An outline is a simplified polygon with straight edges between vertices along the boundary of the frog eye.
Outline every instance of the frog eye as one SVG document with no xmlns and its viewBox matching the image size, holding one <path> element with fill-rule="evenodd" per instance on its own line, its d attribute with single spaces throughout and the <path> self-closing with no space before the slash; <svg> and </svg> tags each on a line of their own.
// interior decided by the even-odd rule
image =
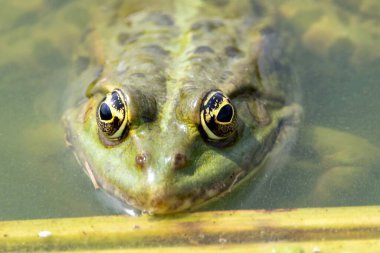
<svg viewBox="0 0 380 253">
<path fill-rule="evenodd" d="M 201 105 L 200 112 L 201 126 L 208 139 L 211 140 L 216 141 L 225 139 L 231 136 L 235 133 L 237 126 L 237 121 L 236 112 L 234 107 L 229 98 L 220 91 L 218 90 L 209 92 L 204 98 Z"/>
<path fill-rule="evenodd" d="M 105 98 L 100 102 L 97 111 L 97 122 L 99 130 L 107 137 L 110 139 L 120 139 L 128 129 L 129 125 L 128 116 L 128 109 L 123 92 L 118 89 L 116 89 L 111 92 L 107 94 Z"/>
</svg>

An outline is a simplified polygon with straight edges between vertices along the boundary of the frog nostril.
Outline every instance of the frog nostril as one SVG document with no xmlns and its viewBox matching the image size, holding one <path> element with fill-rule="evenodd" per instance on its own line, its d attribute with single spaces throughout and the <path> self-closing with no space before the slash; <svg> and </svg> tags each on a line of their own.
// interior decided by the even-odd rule
<svg viewBox="0 0 380 253">
<path fill-rule="evenodd" d="M 185 154 L 180 153 L 176 153 L 178 154 L 175 154 L 174 159 L 174 168 L 176 169 L 180 169 L 186 166 L 187 162 L 187 158 Z"/>
<path fill-rule="evenodd" d="M 136 155 L 135 160 L 137 166 L 141 168 L 143 168 L 145 164 L 147 159 L 147 155 L 145 153 L 141 153 L 141 154 Z"/>
</svg>

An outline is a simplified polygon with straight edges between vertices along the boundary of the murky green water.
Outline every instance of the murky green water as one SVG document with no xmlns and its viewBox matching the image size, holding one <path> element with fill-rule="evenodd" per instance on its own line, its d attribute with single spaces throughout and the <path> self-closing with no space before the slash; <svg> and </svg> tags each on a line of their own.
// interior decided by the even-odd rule
<svg viewBox="0 0 380 253">
<path fill-rule="evenodd" d="M 66 100 L 72 54 L 90 17 L 89 10 L 97 8 L 94 0 L 90 6 L 84 1 L 74 4 L 69 1 L 50 1 L 35 0 L 26 2 L 1 1 L 0 20 L 0 112 L 1 116 L 0 133 L 0 220 L 111 214 L 116 212 L 100 199 L 70 151 L 66 148 L 61 118 Z M 317 125 L 344 131 L 368 140 L 375 146 L 380 146 L 379 114 L 380 102 L 380 49 L 373 41 L 380 43 L 380 36 L 371 30 L 380 20 L 369 7 L 363 9 L 355 27 L 361 32 L 354 37 L 363 39 L 351 44 L 343 40 L 329 48 L 328 55 L 319 54 L 309 48 L 300 48 L 294 67 L 301 83 L 305 110 L 305 119 L 302 129 Z M 356 164 L 355 168 L 349 164 L 345 167 L 333 165 L 328 168 L 321 168 L 320 161 L 313 161 L 315 154 L 311 154 L 307 148 L 294 149 L 293 156 L 298 161 L 310 158 L 312 162 L 306 165 L 291 163 L 284 167 L 262 172 L 254 182 L 254 186 L 244 188 L 232 196 L 233 208 L 267 208 L 380 204 L 380 174 L 375 157 L 369 166 L 365 160 Z M 293 16 L 288 20 L 299 25 L 301 30 L 308 26 L 307 19 L 317 12 L 312 8 L 307 12 Z M 347 18 L 352 11 L 353 3 L 342 6 L 336 13 Z M 354 147 L 365 154 L 369 153 L 367 146 L 348 140 L 347 145 Z M 284 13 L 291 13 L 292 3 L 282 8 Z M 363 48 L 359 56 L 355 56 L 356 47 Z M 306 42 L 308 36 L 299 33 Z M 297 22 L 298 18 L 307 21 Z"/>
</svg>

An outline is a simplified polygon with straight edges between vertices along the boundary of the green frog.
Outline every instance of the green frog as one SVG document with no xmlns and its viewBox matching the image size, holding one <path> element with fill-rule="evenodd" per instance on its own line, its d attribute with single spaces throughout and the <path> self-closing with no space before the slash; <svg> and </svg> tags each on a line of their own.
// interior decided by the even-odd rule
<svg viewBox="0 0 380 253">
<path fill-rule="evenodd" d="M 256 1 L 208 0 L 140 3 L 134 1 L 118 2 L 116 6 L 107 6 L 97 18 L 97 24 L 83 35 L 83 48 L 79 50 L 76 60 L 76 80 L 71 87 L 78 95 L 69 103 L 75 105 L 65 113 L 64 118 L 67 134 L 67 140 L 95 187 L 103 189 L 123 202 L 151 214 L 173 213 L 197 208 L 232 191 L 244 182 L 248 181 L 274 160 L 284 158 L 296 141 L 303 113 L 300 98 L 299 82 L 291 66 L 296 46 L 288 35 L 280 31 L 280 15 L 271 5 Z M 344 154 L 340 159 L 363 151 L 330 144 L 327 136 L 340 136 L 338 141 L 352 137 L 348 134 L 344 134 L 318 127 L 303 130 L 301 135 L 317 144 L 318 149 L 324 151 L 328 147 L 333 147 L 325 155 L 334 161 L 332 168 L 348 166 L 355 169 L 357 160 L 335 159 L 337 153 Z M 372 161 L 378 150 L 368 143 L 361 147 L 373 151 L 359 161 Z M 287 15 L 286 8 L 281 11 Z"/>
</svg>

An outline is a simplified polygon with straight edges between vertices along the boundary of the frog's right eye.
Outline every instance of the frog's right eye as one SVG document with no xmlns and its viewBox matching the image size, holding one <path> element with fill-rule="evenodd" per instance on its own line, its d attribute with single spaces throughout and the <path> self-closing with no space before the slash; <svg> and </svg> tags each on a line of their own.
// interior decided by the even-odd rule
<svg viewBox="0 0 380 253">
<path fill-rule="evenodd" d="M 223 92 L 219 90 L 211 91 L 204 97 L 200 110 L 200 119 L 202 132 L 206 135 L 207 139 L 211 141 L 219 141 L 224 140 L 232 136 L 236 133 L 237 127 L 237 120 L 236 111 L 231 101 Z"/>
<path fill-rule="evenodd" d="M 123 93 L 120 89 L 116 89 L 111 92 L 106 95 L 106 96 L 99 104 L 96 117 L 99 130 L 104 135 L 109 139 L 114 140 L 118 140 L 122 138 L 127 132 L 129 128 L 130 123 L 128 119 L 128 106 L 126 102 L 125 97 Z"/>
</svg>

